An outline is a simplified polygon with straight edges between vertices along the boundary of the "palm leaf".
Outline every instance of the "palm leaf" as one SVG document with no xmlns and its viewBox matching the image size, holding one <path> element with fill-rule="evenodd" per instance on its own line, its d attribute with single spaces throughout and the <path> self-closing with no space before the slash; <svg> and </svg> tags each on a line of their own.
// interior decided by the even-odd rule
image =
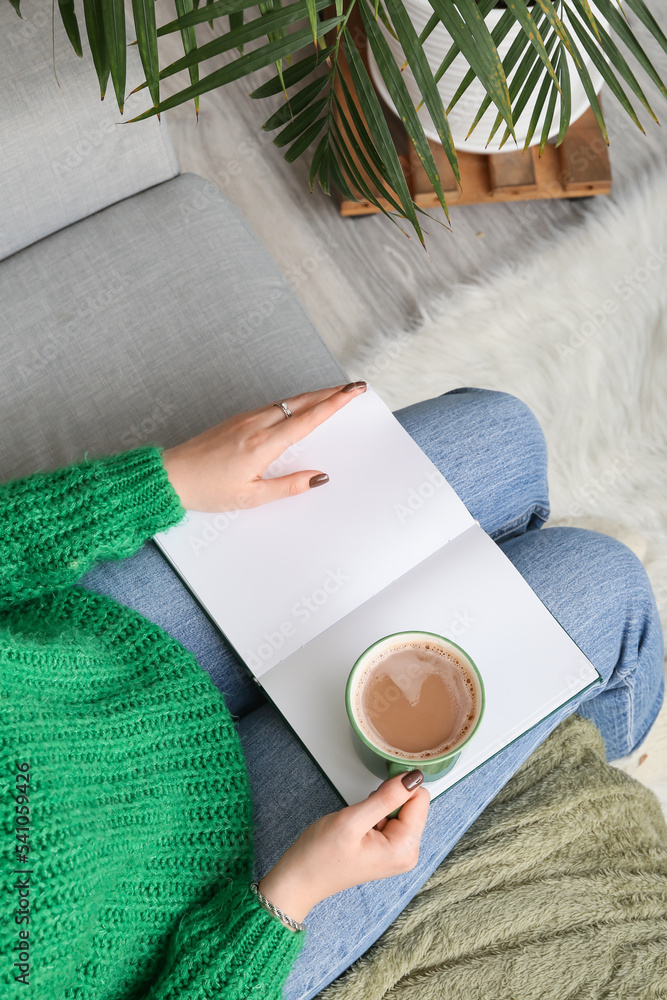
<svg viewBox="0 0 667 1000">
<path fill-rule="evenodd" d="M 334 100 L 339 115 L 339 119 L 347 136 L 347 142 L 340 136 L 340 144 L 354 152 L 367 178 L 387 201 L 400 213 L 401 207 L 390 188 L 386 184 L 386 172 L 374 146 L 370 143 L 374 153 L 367 155 L 368 149 L 362 146 L 347 114 L 353 110 L 345 97 L 345 108 L 335 93 Z M 358 133 L 361 125 L 362 133 L 367 133 L 359 119 L 354 125 Z M 366 188 L 359 187 L 364 193 L 365 197 L 369 197 Z M 334 128 L 338 128 L 334 118 Z"/>
<path fill-rule="evenodd" d="M 377 186 L 377 182 L 374 171 L 370 167 L 370 173 L 365 173 L 368 163 L 345 115 L 341 115 L 340 121 L 343 125 L 347 138 L 343 134 L 335 119 L 331 120 L 332 149 L 338 161 L 353 185 L 357 188 L 357 195 L 349 191 L 353 201 L 358 199 L 358 193 L 381 210 L 382 208 L 377 195 L 370 186 L 371 182 Z M 401 213 L 401 206 L 392 198 L 397 211 Z M 359 167 L 354 161 L 353 151 L 359 161 Z"/>
<path fill-rule="evenodd" d="M 575 55 L 576 48 L 571 44 L 570 37 L 563 24 L 551 0 L 535 0 L 545 15 L 550 24 L 575 61 L 578 70 L 580 70 L 580 66 Z"/>
<path fill-rule="evenodd" d="M 524 153 L 529 147 L 547 98 L 553 88 L 553 84 L 549 75 L 545 75 L 538 93 L 532 115 L 529 124 L 524 145 Z M 551 116 L 553 119 L 553 111 Z"/>
<path fill-rule="evenodd" d="M 446 109 L 448 115 L 458 101 L 477 77 L 473 70 L 469 68 Z M 510 11 L 506 11 L 501 18 L 493 33 L 494 40 L 497 46 L 501 40 L 502 41 L 513 25 L 514 21 Z M 435 76 L 437 82 L 446 71 L 448 55 L 438 69 Z M 504 60 L 504 65 L 506 76 L 508 76 L 508 64 Z M 487 108 L 491 102 L 491 98 L 487 94 L 488 102 L 486 106 Z"/>
<path fill-rule="evenodd" d="M 591 38 L 590 34 L 571 8 L 568 8 L 568 19 L 579 39 L 583 47 L 605 82 L 624 108 L 637 127 L 644 133 L 644 129 L 629 99 L 599 48 Z"/>
<path fill-rule="evenodd" d="M 159 104 L 159 68 L 154 0 L 132 0 L 133 17 L 139 51 L 150 95 L 155 105 Z"/>
<path fill-rule="evenodd" d="M 376 148 L 354 100 L 343 74 L 341 73 L 338 77 L 347 111 L 345 118 L 349 112 L 351 124 L 355 128 L 359 138 L 364 147 L 366 153 L 376 169 L 386 183 L 390 183 L 387 169 Z M 337 100 L 336 95 L 334 90 L 334 100 Z"/>
<path fill-rule="evenodd" d="M 473 38 L 477 43 L 480 52 L 487 66 L 489 77 L 493 84 L 493 92 L 501 98 L 496 103 L 513 134 L 513 118 L 507 82 L 503 66 L 492 36 L 478 7 L 475 0 L 456 0 L 459 11 Z"/>
<path fill-rule="evenodd" d="M 568 19 L 580 41 L 600 75 L 613 94 L 622 105 L 640 131 L 645 131 L 628 97 L 598 46 L 592 41 L 589 33 L 571 8 L 567 8 Z"/>
<path fill-rule="evenodd" d="M 197 84 L 188 86 L 161 102 L 157 108 L 152 108 L 135 117 L 132 121 L 144 120 L 156 114 L 170 109 L 238 79 L 243 78 L 281 58 L 302 48 L 312 38 L 309 27 L 304 30 L 296 31 L 282 39 L 261 46 L 249 53 L 243 55 L 199 80 Z M 343 21 L 342 17 L 335 17 L 318 23 L 318 37 L 323 37 Z M 235 41 L 231 47 L 237 47 Z"/>
<path fill-rule="evenodd" d="M 418 156 L 443 208 L 447 212 L 446 200 L 435 161 L 421 123 L 414 107 L 403 77 L 384 35 L 380 30 L 368 5 L 368 0 L 359 0 L 361 14 L 369 43 L 386 86 Z"/>
<path fill-rule="evenodd" d="M 607 144 L 609 143 L 608 133 L 598 98 L 589 73 L 584 64 L 573 37 L 571 35 L 568 48 L 573 52 L 573 59 L 590 105 L 603 136 Z"/>
<path fill-rule="evenodd" d="M 549 83 L 550 90 L 549 101 L 542 129 L 539 147 L 539 156 L 541 157 L 547 144 L 553 121 L 558 95 L 558 87 L 552 82 Z"/>
<path fill-rule="evenodd" d="M 628 6 L 659 43 L 665 52 L 667 52 L 667 38 L 643 0 L 626 0 Z"/>
<path fill-rule="evenodd" d="M 341 165 L 344 161 L 344 154 L 336 147 L 332 144 L 332 154 L 327 160 L 327 164 L 331 178 L 343 196 L 352 200 L 356 200 L 356 196 L 348 183 L 347 175 L 342 170 Z"/>
<path fill-rule="evenodd" d="M 338 78 L 342 91 L 344 104 L 333 89 L 333 99 L 339 114 L 339 119 L 347 136 L 347 144 L 334 118 L 332 127 L 339 140 L 340 150 L 347 150 L 351 167 L 346 171 L 364 197 L 395 221 L 385 207 L 377 201 L 377 195 L 372 192 L 368 185 L 373 183 L 381 197 L 391 205 L 400 216 L 405 217 L 405 211 L 397 199 L 390 182 L 388 172 L 361 116 L 347 84 L 344 75 L 340 74 Z M 356 167 L 350 150 L 355 152 L 361 168 Z"/>
<path fill-rule="evenodd" d="M 351 183 L 363 197 L 390 218 L 388 210 L 383 206 L 375 192 L 371 189 L 367 178 L 355 163 L 349 147 L 352 140 L 346 141 L 335 122 L 333 122 L 333 150 L 339 164 L 344 170 Z M 356 201 L 358 197 L 348 186 L 348 191 L 342 193 Z M 400 207 L 395 200 L 391 200 L 400 214 Z"/>
<path fill-rule="evenodd" d="M 535 63 L 535 53 L 530 51 L 530 41 L 527 35 L 522 32 L 517 35 L 504 59 L 504 68 L 509 82 L 508 86 L 512 105 L 520 91 L 522 86 Z M 487 95 L 481 104 L 466 137 L 470 136 L 491 104 L 491 98 Z M 503 120 L 499 112 L 494 126 L 487 140 L 487 146 Z M 543 15 L 539 14 L 535 22 L 537 29 L 541 32 L 547 23 Z M 507 32 L 514 22 L 510 11 L 507 11 L 508 21 L 503 27 L 503 32 Z M 454 105 L 454 99 L 451 100 L 450 107 Z M 552 31 L 550 39 L 554 37 Z M 458 97 L 458 92 L 453 96 Z"/>
<path fill-rule="evenodd" d="M 290 144 L 304 132 L 315 120 L 329 103 L 328 98 L 324 97 L 312 102 L 280 131 L 273 141 L 276 146 L 284 146 Z"/>
<path fill-rule="evenodd" d="M 397 42 L 399 40 L 397 35 L 384 7 L 382 3 L 377 0 L 376 7 L 377 5 L 378 15 L 387 30 Z"/>
<path fill-rule="evenodd" d="M 87 35 L 100 87 L 101 100 L 104 99 L 110 70 L 108 53 L 104 31 L 102 8 L 102 0 L 83 0 L 84 14 Z"/>
<path fill-rule="evenodd" d="M 644 51 L 624 18 L 618 12 L 612 0 L 594 0 L 604 18 L 608 21 L 610 26 L 615 32 L 663 95 L 667 98 L 667 88 L 651 61 Z"/>
<path fill-rule="evenodd" d="M 439 81 L 461 50 L 454 40 L 435 75 L 436 82 Z M 496 0 L 480 0 L 479 5 L 482 16 L 485 18 L 496 5 Z M 501 19 L 501 24 L 504 17 L 508 16 L 508 23 L 511 25 L 512 19 L 506 12 Z M 496 45 L 499 43 L 494 30 L 493 37 Z"/>
<path fill-rule="evenodd" d="M 525 4 L 524 0 L 505 0 L 508 8 L 514 16 L 517 21 L 535 49 L 550 75 L 559 88 L 559 84 L 554 69 L 545 48 L 543 40 L 539 31 Z"/>
<path fill-rule="evenodd" d="M 197 49 L 196 28 L 192 25 L 181 28 L 181 38 L 184 52 L 186 55 Z M 175 0 L 176 11 L 180 18 L 184 18 L 195 9 L 193 0 Z M 197 63 L 188 67 L 188 71 L 191 85 L 196 85 L 199 79 L 199 67 Z M 198 118 L 199 111 L 199 99 L 197 96 L 194 101 L 195 113 Z"/>
<path fill-rule="evenodd" d="M 656 122 L 659 121 L 646 96 L 629 65 L 611 37 L 602 25 L 598 25 L 598 34 L 599 44 L 609 60 L 642 103 L 646 109 Z M 583 20 L 584 11 L 583 0 L 574 0 L 574 4 Z M 585 30 L 586 26 L 584 22 L 581 30 Z M 572 11 L 569 16 L 572 17 Z"/>
<path fill-rule="evenodd" d="M 379 101 L 349 30 L 345 26 L 344 33 L 345 51 L 353 85 L 367 125 L 363 129 L 369 132 L 385 167 L 389 182 L 400 204 L 405 217 L 412 225 L 422 245 L 424 245 L 424 238 L 402 168 Z"/>
<path fill-rule="evenodd" d="M 102 0 L 101 5 L 104 34 L 106 42 L 111 76 L 119 109 L 122 115 L 124 105 L 126 77 L 126 38 L 124 0 Z"/>
<path fill-rule="evenodd" d="M 327 141 L 327 145 L 323 153 L 321 163 L 318 172 L 318 183 L 322 191 L 328 196 L 330 195 L 330 186 L 332 175 L 331 164 L 333 157 L 329 141 L 330 139 L 330 134 L 328 131 L 323 138 Z"/>
<path fill-rule="evenodd" d="M 22 17 L 20 10 L 20 4 L 21 0 L 9 0 L 9 1 L 19 16 Z"/>
<path fill-rule="evenodd" d="M 502 82 L 496 72 L 494 59 L 479 49 L 476 39 L 471 35 L 468 27 L 450 0 L 430 0 L 431 5 L 456 43 L 460 51 L 508 124 L 512 127 L 512 117 L 507 84 Z"/>
<path fill-rule="evenodd" d="M 60 14 L 62 22 L 69 40 L 76 54 L 81 58 L 83 54 L 78 23 L 74 5 L 74 0 L 58 0 Z"/>
<path fill-rule="evenodd" d="M 232 13 L 252 7 L 257 6 L 257 0 L 216 0 L 204 8 L 197 8 L 184 15 L 177 18 L 158 28 L 158 37 L 178 31 L 185 27 L 193 27 L 208 20 L 212 25 L 213 20 L 223 16 L 227 16 Z"/>
<path fill-rule="evenodd" d="M 606 126 L 599 102 L 589 73 L 580 54 L 577 46 L 571 33 L 566 31 L 562 22 L 550 0 L 535 0 L 546 16 L 553 28 L 572 57 L 581 81 L 597 122 L 606 141 L 608 144 L 608 136 Z"/>
<path fill-rule="evenodd" d="M 280 127 L 291 120 L 311 103 L 331 80 L 331 73 L 323 74 L 312 81 L 285 102 L 262 126 L 263 130 L 270 131 Z"/>
<path fill-rule="evenodd" d="M 461 182 L 457 156 L 449 124 L 445 114 L 440 94 L 431 69 L 412 22 L 407 13 L 402 0 L 386 0 L 388 11 L 398 35 L 402 47 L 414 76 L 448 159 L 458 181 Z M 442 204 L 446 211 L 446 205 Z"/>
<path fill-rule="evenodd" d="M 393 215 L 370 188 L 366 179 L 355 163 L 343 138 L 338 130 L 334 134 L 333 150 L 338 157 L 332 155 L 331 160 L 332 171 L 336 182 L 340 187 L 340 176 L 344 170 L 351 183 L 364 198 L 380 210 L 384 216 L 394 223 L 404 235 L 408 236 Z M 396 212 L 400 219 L 404 217 L 404 213 L 393 198 L 388 198 L 390 204 L 396 207 Z M 358 196 L 348 188 L 341 188 L 344 194 L 352 200 L 358 200 Z"/>
<path fill-rule="evenodd" d="M 557 146 L 561 144 L 569 127 L 571 116 L 571 87 L 568 63 L 565 53 L 562 50 L 559 55 L 558 66 L 559 77 L 561 89 L 561 100 L 559 130 L 558 136 L 556 142 Z"/>
<path fill-rule="evenodd" d="M 271 79 L 250 93 L 251 98 L 258 99 L 276 95 L 283 91 L 283 84 L 287 88 L 302 80 L 329 57 L 334 52 L 334 46 L 329 46 L 323 50 L 319 50 L 307 56 L 294 64 L 284 71 L 282 83 L 278 76 Z"/>
<path fill-rule="evenodd" d="M 293 162 L 304 153 L 321 131 L 327 122 L 327 117 L 322 117 L 313 122 L 304 130 L 285 154 L 284 157 L 287 162 Z"/>
<path fill-rule="evenodd" d="M 306 0 L 306 3 L 309 21 L 311 27 L 313 38 L 313 42 L 316 43 L 317 39 L 317 9 L 315 4 L 315 0 Z"/>
<path fill-rule="evenodd" d="M 275 10 L 245 23 L 242 27 L 233 32 L 228 32 L 196 48 L 164 68 L 160 74 L 161 80 L 171 76 L 190 66 L 239 47 L 246 43 L 268 35 L 270 42 L 288 41 L 288 36 L 275 37 L 277 29 L 282 29 L 303 19 L 305 14 L 305 0 L 297 0 L 297 2 Z M 330 0 L 314 0 L 319 11 L 330 5 Z M 296 50 L 289 43 L 286 51 L 290 53 Z M 318 37 L 323 35 L 318 25 Z"/>
<path fill-rule="evenodd" d="M 309 185 L 311 193 L 313 193 L 315 180 L 321 164 L 329 145 L 329 136 L 327 133 L 320 141 L 313 156 L 309 173 Z"/>
<path fill-rule="evenodd" d="M 518 122 L 525 108 L 535 93 L 543 72 L 543 68 L 540 61 L 536 59 L 534 51 L 529 48 L 518 71 L 513 75 L 511 92 L 513 97 L 518 93 L 517 99 L 513 101 L 513 112 Z M 549 32 L 545 44 L 549 57 L 558 40 L 554 32 Z M 544 106 L 544 102 L 549 91 L 550 77 L 545 75 L 546 86 L 541 105 L 538 103 L 536 107 L 539 116 Z M 503 148 L 512 133 L 506 127 L 499 149 Z M 491 139 L 501 122 L 499 114 L 490 138 Z M 524 63 L 527 71 L 527 77 L 522 70 Z M 542 95 L 540 91 L 538 98 Z"/>
<path fill-rule="evenodd" d="M 231 32 L 243 26 L 244 20 L 244 11 L 242 9 L 229 13 L 229 28 Z M 238 50 L 241 55 L 243 54 L 243 45 Z"/>
</svg>

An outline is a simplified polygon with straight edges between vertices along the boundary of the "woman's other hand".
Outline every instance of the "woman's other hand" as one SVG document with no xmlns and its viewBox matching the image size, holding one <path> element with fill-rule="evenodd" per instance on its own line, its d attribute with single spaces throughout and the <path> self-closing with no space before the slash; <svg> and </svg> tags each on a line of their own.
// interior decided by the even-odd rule
<svg viewBox="0 0 667 1000">
<path fill-rule="evenodd" d="M 190 510 L 217 512 L 255 507 L 271 501 L 300 494 L 325 483 L 328 478 L 323 470 L 306 470 L 266 480 L 262 478 L 268 467 L 291 445 L 300 440 L 366 389 L 366 382 L 355 383 L 302 394 L 283 401 L 293 414 L 287 419 L 281 408 L 272 404 L 238 415 L 163 453 L 163 461 L 170 481 L 185 508 Z"/>
<path fill-rule="evenodd" d="M 315 904 L 327 897 L 355 885 L 409 871 L 417 865 L 421 837 L 427 817 L 430 800 L 428 792 L 419 786 L 423 778 L 421 771 L 412 771 L 385 781 L 364 801 L 324 816 L 307 828 L 259 884 L 260 891 L 271 903 L 296 920 L 302 921 Z M 400 807 L 397 818 L 387 819 L 388 814 Z"/>
</svg>

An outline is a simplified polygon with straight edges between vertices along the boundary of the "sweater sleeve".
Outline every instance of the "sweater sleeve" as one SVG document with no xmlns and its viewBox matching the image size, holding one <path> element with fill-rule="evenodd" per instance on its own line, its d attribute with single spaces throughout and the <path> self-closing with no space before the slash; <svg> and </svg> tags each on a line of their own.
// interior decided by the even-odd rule
<svg viewBox="0 0 667 1000">
<path fill-rule="evenodd" d="M 281 1000 L 283 984 L 303 944 L 306 933 L 289 929 L 266 909 L 254 895 L 246 882 L 236 879 L 224 885 L 205 906 L 190 910 L 180 921 L 173 935 L 161 971 L 143 1000 L 233 1000 Z"/>
<path fill-rule="evenodd" d="M 185 512 L 164 468 L 160 449 L 148 446 L 117 455 L 85 461 L 54 472 L 36 473 L 28 477 L 0 485 L 0 609 L 76 583 L 97 561 L 124 558 L 133 554 L 154 534 L 179 522 Z"/>
</svg>

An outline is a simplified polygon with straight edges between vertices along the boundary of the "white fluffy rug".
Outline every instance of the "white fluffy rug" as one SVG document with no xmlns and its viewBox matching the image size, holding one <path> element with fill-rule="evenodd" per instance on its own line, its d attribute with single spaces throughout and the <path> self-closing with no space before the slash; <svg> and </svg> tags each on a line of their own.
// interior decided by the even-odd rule
<svg viewBox="0 0 667 1000">
<path fill-rule="evenodd" d="M 598 529 L 618 537 L 636 551 L 648 570 L 667 629 L 667 174 L 655 174 L 631 195 L 626 190 L 619 204 L 597 198 L 583 225 L 537 244 L 530 263 L 518 269 L 502 265 L 484 280 L 457 286 L 456 293 L 431 305 L 419 328 L 391 339 L 378 334 L 376 339 L 342 360 L 353 378 L 367 377 L 393 409 L 457 386 L 472 385 L 512 392 L 530 405 L 544 428 L 549 446 L 552 524 L 569 523 Z M 643 747 L 620 765 L 656 791 L 667 813 L 667 707 Z"/>
</svg>

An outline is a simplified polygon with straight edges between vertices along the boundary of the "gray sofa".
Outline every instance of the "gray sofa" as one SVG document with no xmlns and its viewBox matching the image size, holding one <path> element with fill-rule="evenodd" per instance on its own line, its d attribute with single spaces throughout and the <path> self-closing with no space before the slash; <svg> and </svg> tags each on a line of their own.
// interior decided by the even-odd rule
<svg viewBox="0 0 667 1000">
<path fill-rule="evenodd" d="M 180 175 L 164 121 L 122 125 L 111 94 L 101 104 L 92 62 L 76 58 L 62 32 L 57 32 L 55 81 L 51 48 L 50 7 L 24 2 L 25 21 L 20 21 L 6 0 L 0 6 L 0 466 L 0 481 L 66 464 L 83 456 L 117 452 L 151 441 L 168 447 L 233 414 L 302 391 L 343 381 L 346 377 L 317 335 L 273 261 L 218 189 L 195 174 Z M 143 78 L 135 47 L 128 49 L 128 92 Z"/>
</svg>

